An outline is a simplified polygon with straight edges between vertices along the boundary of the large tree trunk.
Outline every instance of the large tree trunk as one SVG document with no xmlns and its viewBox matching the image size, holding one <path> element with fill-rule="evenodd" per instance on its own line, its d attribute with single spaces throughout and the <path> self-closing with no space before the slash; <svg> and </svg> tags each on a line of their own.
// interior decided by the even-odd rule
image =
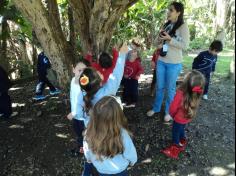
<svg viewBox="0 0 236 176">
<path fill-rule="evenodd" d="M 94 53 L 97 54 L 101 51 L 105 51 L 107 50 L 113 35 L 114 29 L 120 18 L 127 9 L 139 0 L 122 0 L 118 1 L 106 0 L 98 0 L 94 1 L 82 0 L 69 0 L 70 5 L 73 10 L 75 14 L 75 22 L 79 33 L 82 46 L 82 50 L 84 54 L 89 50 L 93 50 Z"/>
<path fill-rule="evenodd" d="M 9 61 L 7 55 L 7 39 L 9 35 L 9 32 L 7 20 L 5 17 L 3 17 L 2 22 L 2 28 L 1 26 L 2 30 L 1 39 L 2 39 L 0 45 L 1 43 L 0 48 L 0 65 L 8 72 L 9 72 L 10 66 Z"/>
<path fill-rule="evenodd" d="M 226 31 L 226 22 L 227 16 L 229 9 L 229 1 L 227 0 L 217 0 L 216 3 L 216 39 L 222 41 L 224 43 L 225 43 Z"/>
<path fill-rule="evenodd" d="M 60 85 L 64 88 L 67 88 L 69 82 L 71 77 L 71 60 L 75 55 L 69 46 L 62 31 L 60 23 L 58 8 L 56 0 L 50 0 L 47 5 L 48 5 L 48 11 L 40 0 L 33 0 L 35 1 L 27 0 L 13 0 L 15 5 L 27 18 L 31 23 L 37 37 L 45 52 L 50 59 L 58 75 Z"/>
</svg>

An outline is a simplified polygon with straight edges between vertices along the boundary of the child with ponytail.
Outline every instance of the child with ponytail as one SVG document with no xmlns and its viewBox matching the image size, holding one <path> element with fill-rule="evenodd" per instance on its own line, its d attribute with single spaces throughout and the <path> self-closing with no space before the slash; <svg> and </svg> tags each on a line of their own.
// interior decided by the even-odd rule
<svg viewBox="0 0 236 176">
<path fill-rule="evenodd" d="M 205 80 L 204 76 L 199 72 L 194 70 L 192 72 L 188 73 L 185 77 L 184 81 L 177 91 L 174 100 L 171 105 L 170 108 L 170 114 L 174 120 L 172 130 L 172 135 L 173 145 L 161 151 L 167 156 L 176 159 L 178 159 L 179 154 L 185 150 L 187 143 L 186 137 L 185 134 L 185 129 L 186 125 L 192 121 L 196 116 L 197 110 L 199 106 L 201 98 L 204 92 Z"/>
</svg>

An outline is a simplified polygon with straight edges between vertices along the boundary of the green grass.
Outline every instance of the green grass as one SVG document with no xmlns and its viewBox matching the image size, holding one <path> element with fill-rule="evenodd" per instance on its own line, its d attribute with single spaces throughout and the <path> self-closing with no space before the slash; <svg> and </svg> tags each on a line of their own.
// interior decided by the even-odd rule
<svg viewBox="0 0 236 176">
<path fill-rule="evenodd" d="M 222 53 L 219 54 L 218 60 L 216 68 L 216 75 L 222 77 L 227 77 L 229 73 L 230 68 L 230 64 L 234 54 L 234 51 L 229 49 L 225 49 Z M 184 61 L 183 63 L 185 68 L 189 70 L 192 68 L 192 63 L 195 56 L 196 58 L 196 55 L 192 54 L 190 54 L 184 57 Z"/>
</svg>

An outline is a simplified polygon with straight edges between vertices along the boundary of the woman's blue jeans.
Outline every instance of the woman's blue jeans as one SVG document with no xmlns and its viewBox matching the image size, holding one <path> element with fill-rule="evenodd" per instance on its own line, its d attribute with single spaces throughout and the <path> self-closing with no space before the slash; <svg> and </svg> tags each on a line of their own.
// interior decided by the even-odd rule
<svg viewBox="0 0 236 176">
<path fill-rule="evenodd" d="M 157 72 L 156 70 L 157 78 L 157 91 L 155 101 L 153 107 L 153 111 L 157 113 L 161 111 L 163 100 L 166 93 L 167 98 L 166 96 L 165 114 L 169 114 L 169 111 L 170 105 L 172 102 L 174 98 L 176 91 L 176 83 L 179 76 L 181 72 L 182 68 L 182 64 L 170 64 L 159 60 L 157 63 Z"/>
</svg>

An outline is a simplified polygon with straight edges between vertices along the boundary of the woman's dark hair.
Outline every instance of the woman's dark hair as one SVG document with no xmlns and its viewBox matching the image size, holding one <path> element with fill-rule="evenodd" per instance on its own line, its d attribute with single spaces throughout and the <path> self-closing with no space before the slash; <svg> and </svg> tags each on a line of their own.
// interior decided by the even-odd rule
<svg viewBox="0 0 236 176">
<path fill-rule="evenodd" d="M 84 95 L 85 108 L 85 112 L 88 113 L 93 106 L 92 101 L 94 97 L 94 96 L 98 91 L 100 89 L 102 80 L 98 73 L 95 69 L 91 68 L 86 68 L 81 75 L 79 83 L 80 83 L 81 89 L 85 91 L 86 93 L 85 97 Z"/>
<path fill-rule="evenodd" d="M 215 52 L 219 52 L 223 51 L 223 43 L 221 41 L 217 40 L 215 40 L 215 42 L 214 40 L 210 46 L 210 49 L 213 50 L 217 51 Z"/>
<path fill-rule="evenodd" d="M 178 2 L 173 2 L 169 5 L 171 6 L 175 6 L 174 7 L 177 12 L 180 12 L 180 14 L 177 21 L 174 26 L 172 30 L 171 30 L 169 34 L 170 36 L 174 36 L 176 34 L 176 30 L 181 26 L 184 24 L 184 5 L 182 3 Z M 171 22 L 172 21 L 168 21 L 164 26 L 165 29 Z"/>
</svg>

